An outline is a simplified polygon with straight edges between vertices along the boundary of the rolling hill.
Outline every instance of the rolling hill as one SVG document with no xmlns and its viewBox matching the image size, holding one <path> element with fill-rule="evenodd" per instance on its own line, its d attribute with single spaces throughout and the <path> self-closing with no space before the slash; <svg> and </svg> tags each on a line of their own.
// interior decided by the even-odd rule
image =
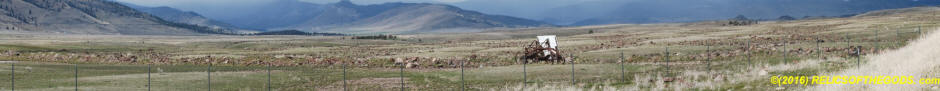
<svg viewBox="0 0 940 91">
<path fill-rule="evenodd" d="M 223 30 L 217 30 L 193 25 L 170 22 L 143 12 L 140 12 L 128 7 L 115 2 L 99 0 L 2 0 L 0 4 L 0 27 L 8 32 L 37 33 L 70 34 L 117 34 L 140 35 L 195 35 L 209 33 L 228 33 Z"/>
<path fill-rule="evenodd" d="M 450 29 L 470 29 L 493 28 L 503 27 L 508 28 L 533 27 L 554 26 L 548 23 L 507 16 L 485 14 L 474 11 L 464 10 L 454 6 L 439 4 L 415 3 L 388 3 L 373 5 L 357 5 L 347 1 L 341 1 L 341 2 L 330 4 L 324 7 L 322 12 L 312 19 L 299 24 L 291 25 L 284 28 L 290 29 L 297 29 L 311 31 L 366 33 L 401 33 L 424 32 L 433 32 L 437 30 Z"/>
<path fill-rule="evenodd" d="M 552 24 L 526 19 L 507 16 L 486 14 L 474 11 L 466 10 L 449 5 L 441 4 L 417 3 L 389 3 L 365 5 L 358 5 L 348 1 L 342 1 L 335 3 L 320 4 L 300 1 L 296 0 L 273 0 L 267 2 L 244 6 L 212 7 L 201 7 L 195 8 L 179 7 L 190 9 L 212 19 L 216 19 L 222 22 L 228 23 L 238 27 L 244 28 L 268 30 L 299 30 L 309 32 L 361 33 L 404 33 L 427 32 L 434 32 L 442 30 L 450 30 L 463 29 L 476 30 L 484 28 L 508 28 L 554 26 Z"/>
<path fill-rule="evenodd" d="M 838 16 L 857 14 L 875 10 L 905 8 L 921 6 L 925 6 L 940 5 L 940 1 L 934 0 L 598 0 L 575 4 L 568 6 L 556 7 L 537 14 L 537 17 L 526 17 L 562 25 L 593 25 L 616 24 L 630 23 L 634 24 L 655 23 L 684 22 L 690 22 L 726 19 L 741 15 L 756 19 L 776 19 L 779 17 L 787 15 L 795 17 Z"/>
<path fill-rule="evenodd" d="M 177 9 L 169 7 L 164 6 L 158 7 L 150 7 L 135 5 L 134 4 L 122 3 L 122 4 L 135 9 L 141 12 L 144 12 L 160 18 L 167 21 L 175 22 L 180 23 L 191 24 L 201 26 L 206 26 L 215 29 L 226 29 L 237 28 L 230 24 L 222 22 L 207 18 L 197 13 L 189 11 L 184 11 Z"/>
</svg>

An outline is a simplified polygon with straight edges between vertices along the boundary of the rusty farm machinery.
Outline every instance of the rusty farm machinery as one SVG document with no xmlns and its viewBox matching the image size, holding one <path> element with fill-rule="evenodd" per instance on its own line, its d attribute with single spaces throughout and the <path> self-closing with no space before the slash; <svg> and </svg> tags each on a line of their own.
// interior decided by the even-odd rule
<svg viewBox="0 0 940 91">
<path fill-rule="evenodd" d="M 554 35 L 549 35 L 545 36 L 537 36 L 538 40 L 531 42 L 527 45 L 524 46 L 524 54 L 520 57 L 523 61 L 523 63 L 534 62 L 549 62 L 553 63 L 564 62 L 565 59 L 557 48 L 557 43 Z"/>
</svg>

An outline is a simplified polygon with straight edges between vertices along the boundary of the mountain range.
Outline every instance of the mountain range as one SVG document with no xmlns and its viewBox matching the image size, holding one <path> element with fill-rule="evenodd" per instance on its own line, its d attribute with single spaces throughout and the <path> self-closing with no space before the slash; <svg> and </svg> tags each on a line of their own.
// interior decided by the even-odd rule
<svg viewBox="0 0 940 91">
<path fill-rule="evenodd" d="M 474 11 L 464 10 L 453 6 L 441 4 L 415 3 L 388 3 L 373 5 L 356 5 L 346 0 L 340 2 L 324 6 L 321 13 L 312 19 L 299 24 L 287 26 L 288 29 L 294 29 L 318 31 L 339 32 L 381 33 L 384 32 L 396 33 L 425 32 L 444 29 L 458 29 L 462 28 L 473 29 L 490 28 L 505 27 L 510 28 L 554 26 L 547 23 L 531 20 L 507 16 L 485 14 Z"/>
<path fill-rule="evenodd" d="M 335 3 L 325 4 L 318 4 L 289 0 L 278 0 L 253 10 L 243 10 L 241 14 L 234 14 L 235 18 L 218 18 L 206 17 L 195 12 L 181 10 L 164 6 L 150 7 L 104 0 L 3 0 L 3 14 L 0 18 L 4 29 L 26 32 L 58 33 L 69 34 L 133 34 L 180 35 L 214 33 L 219 34 L 245 34 L 244 30 L 248 29 L 259 30 L 297 30 L 307 32 L 351 33 L 361 34 L 434 32 L 445 29 L 449 32 L 467 32 L 489 28 L 510 28 L 555 26 L 547 23 L 507 16 L 485 14 L 474 11 L 464 10 L 450 5 L 422 3 L 390 3 L 370 5 L 357 5 L 347 0 Z"/>
<path fill-rule="evenodd" d="M 207 34 L 244 34 L 245 30 L 273 31 L 284 30 L 294 30 L 306 32 L 366 34 L 423 33 L 436 32 L 471 32 L 494 28 L 552 27 L 558 25 L 572 25 L 576 26 L 629 23 L 689 22 L 728 19 L 740 15 L 755 19 L 776 19 L 783 16 L 806 17 L 842 16 L 866 12 L 874 10 L 940 5 L 940 1 L 932 0 L 756 0 L 607 0 L 585 1 L 581 3 L 547 9 L 539 14 L 530 14 L 524 18 L 483 13 L 446 4 L 389 2 L 379 4 L 359 5 L 346 0 L 334 3 L 319 4 L 295 0 L 273 0 L 247 6 L 225 7 L 208 7 L 222 9 L 188 11 L 162 6 L 142 6 L 107 0 L 0 0 L 0 28 L 5 32 L 24 32 L 78 34 L 133 34 L 182 35 Z M 204 7 L 198 3 L 196 7 Z"/>
<path fill-rule="evenodd" d="M 41 33 L 66 34 L 118 34 L 141 35 L 188 35 L 211 34 L 227 33 L 229 32 L 204 27 L 186 24 L 170 22 L 143 12 L 139 12 L 131 8 L 115 2 L 96 0 L 2 0 L 0 3 L 0 26 L 4 30 L 8 32 Z"/>
<path fill-rule="evenodd" d="M 138 11 L 147 13 L 160 18 L 164 20 L 173 22 L 189 24 L 200 26 L 204 26 L 209 27 L 215 29 L 227 29 L 238 28 L 230 24 L 211 19 L 205 17 L 197 13 L 189 11 L 185 11 L 169 7 L 164 6 L 156 7 L 149 7 L 132 4 L 126 3 L 120 3 Z"/>
<path fill-rule="evenodd" d="M 595 0 L 597 1 L 587 2 L 552 8 L 536 14 L 542 16 L 533 16 L 525 18 L 535 19 L 560 25 L 572 25 L 576 26 L 587 25 L 619 24 L 626 23 L 657 23 L 680 22 L 690 22 L 727 19 L 740 15 L 758 19 L 775 19 L 782 16 L 804 17 L 829 16 L 839 16 L 857 14 L 875 10 L 905 8 L 911 7 L 940 5 L 940 1 L 936 0 Z"/>
<path fill-rule="evenodd" d="M 274 0 L 274 1 L 262 4 L 254 5 L 252 9 L 232 9 L 231 13 L 224 10 L 212 11 L 215 12 L 221 12 L 226 14 L 214 14 L 208 17 L 240 27 L 255 29 L 276 30 L 299 30 L 309 32 L 359 33 L 408 33 L 431 32 L 446 30 L 458 30 L 464 32 L 488 28 L 508 28 L 531 27 L 538 27 L 555 26 L 551 24 L 532 20 L 507 16 L 486 14 L 474 11 L 466 10 L 450 5 L 423 3 L 388 3 L 368 5 L 357 5 L 347 0 L 343 0 L 339 2 L 326 4 L 318 4 L 293 0 Z"/>
</svg>

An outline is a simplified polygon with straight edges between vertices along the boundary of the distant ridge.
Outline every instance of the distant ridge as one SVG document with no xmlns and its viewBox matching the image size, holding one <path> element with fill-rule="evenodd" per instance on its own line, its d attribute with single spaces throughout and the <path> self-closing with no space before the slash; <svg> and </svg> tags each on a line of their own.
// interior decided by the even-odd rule
<svg viewBox="0 0 940 91">
<path fill-rule="evenodd" d="M 197 13 L 189 11 L 184 11 L 177 9 L 169 7 L 164 6 L 158 7 L 150 7 L 142 6 L 126 3 L 120 3 L 122 4 L 135 9 L 141 12 L 144 12 L 160 18 L 164 20 L 179 23 L 191 24 L 201 26 L 206 26 L 215 29 L 226 29 L 237 28 L 230 24 L 210 19 L 203 16 Z"/>
<path fill-rule="evenodd" d="M 450 5 L 422 3 L 390 3 L 366 5 L 358 5 L 345 0 L 336 3 L 318 4 L 293 0 L 273 0 L 273 1 L 253 6 L 255 9 L 247 10 L 232 14 L 218 15 L 216 13 L 204 14 L 211 18 L 240 27 L 245 28 L 273 30 L 297 30 L 309 32 L 357 33 L 372 33 L 376 34 L 393 33 L 407 33 L 438 32 L 444 30 L 452 31 L 456 30 L 463 31 L 476 31 L 489 28 L 510 28 L 541 27 L 554 26 L 554 25 L 543 22 L 507 16 L 483 14 L 479 12 L 461 9 Z"/>
<path fill-rule="evenodd" d="M 356 5 L 346 0 L 326 6 L 328 7 L 323 13 L 312 20 L 298 25 L 289 26 L 288 28 L 295 29 L 315 31 L 340 32 L 363 33 L 403 33 L 426 32 L 433 32 L 444 29 L 465 29 L 469 30 L 491 28 L 512 28 L 535 27 L 545 27 L 554 25 L 538 21 L 499 15 L 489 15 L 474 11 L 464 10 L 454 6 L 439 4 L 415 3 L 388 3 L 373 5 Z"/>
<path fill-rule="evenodd" d="M 75 34 L 118 34 L 141 35 L 189 35 L 212 34 L 227 34 L 232 32 L 193 25 L 166 21 L 115 2 L 100 0 L 2 0 L 0 4 L 0 27 L 1 31 L 36 33 Z"/>
</svg>

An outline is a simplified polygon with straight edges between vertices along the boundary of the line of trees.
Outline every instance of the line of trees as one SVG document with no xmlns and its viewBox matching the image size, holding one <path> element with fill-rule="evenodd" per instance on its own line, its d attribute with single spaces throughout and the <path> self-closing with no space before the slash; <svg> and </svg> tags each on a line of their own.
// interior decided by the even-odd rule
<svg viewBox="0 0 940 91">
<path fill-rule="evenodd" d="M 353 39 L 375 39 L 390 40 L 398 39 L 398 37 L 393 35 L 388 35 L 382 34 L 384 35 L 380 35 L 364 36 L 357 36 L 351 38 Z"/>
</svg>

